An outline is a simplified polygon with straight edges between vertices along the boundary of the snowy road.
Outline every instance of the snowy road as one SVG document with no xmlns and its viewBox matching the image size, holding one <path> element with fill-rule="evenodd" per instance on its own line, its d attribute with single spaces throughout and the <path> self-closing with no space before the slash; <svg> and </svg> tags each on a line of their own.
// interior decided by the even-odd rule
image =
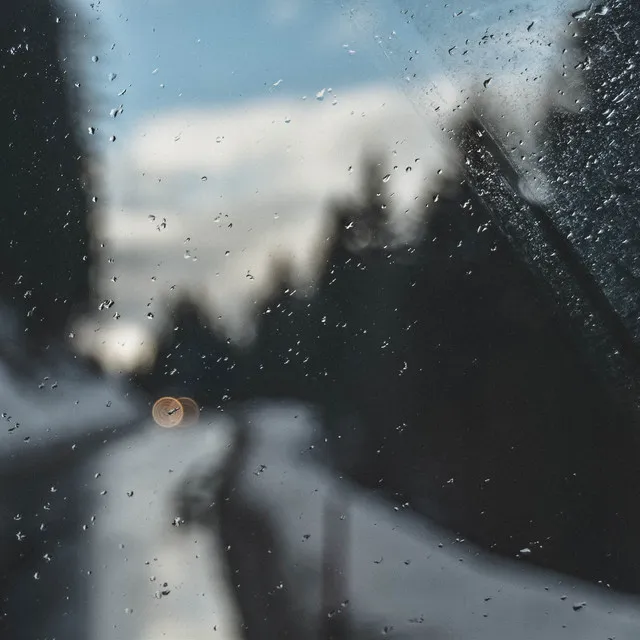
<svg viewBox="0 0 640 640">
<path fill-rule="evenodd" d="M 295 404 L 262 403 L 249 410 L 249 450 L 241 465 L 233 470 L 234 502 L 260 506 L 275 537 L 285 580 L 269 588 L 283 589 L 294 598 L 298 622 L 314 637 L 320 617 L 323 517 L 328 498 L 343 504 L 343 513 L 329 526 L 344 527 L 344 544 L 348 559 L 343 609 L 355 637 L 429 638 L 459 640 L 552 640 L 583 640 L 630 639 L 640 637 L 640 608 L 637 601 L 517 562 L 499 561 L 410 513 L 337 479 L 312 459 L 310 446 L 320 433 L 309 409 Z M 101 442 L 83 457 L 71 475 L 60 478 L 61 492 L 82 504 L 77 521 L 64 530 L 68 539 L 55 582 L 74 584 L 87 624 L 87 637 L 55 611 L 49 614 L 48 629 L 68 638 L 99 640 L 198 640 L 211 637 L 240 640 L 238 612 L 227 576 L 224 553 L 215 530 L 181 523 L 175 498 L 181 486 L 221 466 L 233 440 L 234 421 L 223 414 L 204 414 L 199 424 L 187 429 L 161 430 L 150 420 L 138 421 L 129 434 Z M 114 382 L 79 383 L 59 377 L 57 397 L 49 390 L 51 401 L 33 402 L 35 391 L 11 388 L 9 379 L 1 400 L 13 417 L 0 437 L 0 451 L 4 460 L 28 460 L 24 447 L 45 460 L 48 449 L 62 441 L 79 440 L 91 429 L 103 434 L 139 415 L 143 406 L 125 398 L 126 389 Z M 62 419 L 71 410 L 79 416 L 85 405 L 87 422 Z M 259 553 L 269 554 L 265 541 L 256 536 L 253 543 Z M 240 521 L 228 523 L 239 530 L 250 525 Z M 5 513 L 4 524 L 20 526 Z"/>
</svg>

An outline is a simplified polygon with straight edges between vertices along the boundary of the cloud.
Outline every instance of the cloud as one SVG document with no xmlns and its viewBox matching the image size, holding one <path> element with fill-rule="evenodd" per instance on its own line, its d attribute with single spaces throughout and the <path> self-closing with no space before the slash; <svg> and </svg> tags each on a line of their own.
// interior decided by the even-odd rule
<svg viewBox="0 0 640 640">
<path fill-rule="evenodd" d="M 288 195 L 303 192 L 317 197 L 327 192 L 352 191 L 363 152 L 381 150 L 389 153 L 394 149 L 405 164 L 421 156 L 424 162 L 433 146 L 442 152 L 427 121 L 394 89 L 381 85 L 343 92 L 326 86 L 322 103 L 313 94 L 305 99 L 264 99 L 224 109 L 186 109 L 157 117 L 151 125 L 142 124 L 142 134 L 128 151 L 134 170 L 160 176 L 165 179 L 189 173 L 194 177 L 193 188 L 197 185 L 195 178 L 207 177 L 207 185 L 199 185 L 204 193 L 208 187 L 215 191 L 246 197 L 251 186 L 254 190 L 267 189 L 266 193 L 283 192 Z M 415 174 L 398 180 L 398 191 L 404 193 L 415 188 L 418 179 Z M 348 172 L 349 165 L 353 167 L 355 175 Z"/>
<path fill-rule="evenodd" d="M 323 242 L 328 206 L 337 199 L 354 196 L 360 192 L 364 154 L 379 154 L 390 177 L 393 210 L 401 217 L 413 207 L 436 171 L 448 168 L 450 155 L 427 119 L 399 92 L 382 84 L 349 91 L 326 88 L 322 102 L 314 96 L 285 99 L 275 96 L 222 108 L 183 109 L 165 113 L 151 120 L 141 119 L 118 156 L 110 160 L 115 172 L 107 172 L 109 197 L 99 230 L 106 246 L 100 260 L 101 292 L 116 303 L 96 316 L 103 327 L 98 339 L 102 341 L 114 323 L 127 322 L 148 330 L 166 317 L 166 301 L 181 291 L 199 291 L 208 305 L 237 325 L 241 312 L 265 294 L 274 260 L 283 254 L 294 259 L 301 282 L 309 277 L 317 246 Z M 121 319 L 111 319 L 117 311 Z"/>
</svg>

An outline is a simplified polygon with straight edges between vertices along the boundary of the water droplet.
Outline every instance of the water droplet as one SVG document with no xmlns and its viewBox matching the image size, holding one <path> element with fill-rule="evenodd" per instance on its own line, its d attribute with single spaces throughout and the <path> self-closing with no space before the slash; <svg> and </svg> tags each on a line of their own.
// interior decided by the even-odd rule
<svg viewBox="0 0 640 640">
<path fill-rule="evenodd" d="M 94 135 L 96 131 L 96 128 L 92 126 L 90 126 L 89 128 L 88 126 L 88 131 L 89 135 Z"/>
<path fill-rule="evenodd" d="M 320 101 L 324 100 L 326 89 L 324 88 L 322 89 L 316 93 L 316 98 L 319 102 Z"/>
<path fill-rule="evenodd" d="M 387 183 L 390 179 L 390 174 L 386 174 L 382 179 L 384 183 Z"/>
<path fill-rule="evenodd" d="M 208 180 L 207 176 L 202 176 L 201 179 L 202 182 L 206 182 Z"/>
<path fill-rule="evenodd" d="M 155 317 L 153 313 L 152 312 L 148 312 L 146 315 L 147 318 L 149 319 L 153 319 Z"/>
<path fill-rule="evenodd" d="M 99 57 L 97 55 L 93 55 L 91 58 L 91 61 L 95 63 L 99 61 Z"/>
<path fill-rule="evenodd" d="M 117 74 L 112 72 L 113 73 L 109 73 L 108 76 L 109 81 L 113 81 L 117 78 Z"/>
<path fill-rule="evenodd" d="M 111 308 L 115 302 L 111 299 L 105 299 L 99 304 L 98 309 L 98 310 L 102 310 Z"/>
<path fill-rule="evenodd" d="M 486 89 L 490 83 L 492 79 L 491 77 L 490 77 L 485 80 L 484 79 L 483 85 Z"/>
<path fill-rule="evenodd" d="M 109 138 L 110 143 L 111 142 L 114 142 L 116 140 L 116 136 L 115 135 L 111 135 Z"/>
</svg>

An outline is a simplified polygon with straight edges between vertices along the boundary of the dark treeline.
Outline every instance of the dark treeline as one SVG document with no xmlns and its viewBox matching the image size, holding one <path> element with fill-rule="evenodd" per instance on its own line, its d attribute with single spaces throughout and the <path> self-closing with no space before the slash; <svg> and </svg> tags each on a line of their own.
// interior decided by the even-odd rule
<svg viewBox="0 0 640 640">
<path fill-rule="evenodd" d="M 190 393 L 205 405 L 221 407 L 253 398 L 296 398 L 315 404 L 322 412 L 329 462 L 354 480 L 428 516 L 490 549 L 513 557 L 530 547 L 526 560 L 633 591 L 640 587 L 630 534 L 637 529 L 631 509 L 639 480 L 622 474 L 639 452 L 625 419 L 600 376 L 588 366 L 589 358 L 553 297 L 504 237 L 475 192 L 461 179 L 440 185 L 437 202 L 429 201 L 422 236 L 413 246 L 394 245 L 386 218 L 385 197 L 381 175 L 372 170 L 362 203 L 334 207 L 335 232 L 314 293 L 297 296 L 284 268 L 272 295 L 265 301 L 255 341 L 249 348 L 236 349 L 213 331 L 192 301 L 178 305 L 175 327 L 167 334 L 154 371 L 139 380 L 153 394 Z"/>
<path fill-rule="evenodd" d="M 3 145 L 0 161 L 0 224 L 0 289 L 2 341 L 0 355 L 10 374 L 29 373 L 47 346 L 63 344 L 68 323 L 74 314 L 84 309 L 89 299 L 88 211 L 90 198 L 84 154 L 79 139 L 77 104 L 71 95 L 72 83 L 66 74 L 65 41 L 74 18 L 55 3 L 46 0 L 23 0 L 0 4 L 0 117 Z M 70 444 L 35 463 L 31 461 L 26 437 L 23 461 L 3 460 L 0 479 L 0 637 L 16 640 L 51 637 L 88 637 L 87 619 L 89 595 L 76 567 L 78 556 L 73 541 L 90 506 L 75 473 L 86 457 L 74 456 Z M 6 336 L 11 315 L 25 340 L 19 342 L 14 335 Z M 23 439 L 21 434 L 10 433 L 15 426 L 7 422 L 2 437 Z"/>
<path fill-rule="evenodd" d="M 433 196 L 424 199 L 424 221 L 412 244 L 396 241 L 388 215 L 392 202 L 383 178 L 382 163 L 370 162 L 360 199 L 335 205 L 329 215 L 333 228 L 313 293 L 295 293 L 286 265 L 277 267 L 273 292 L 264 303 L 253 344 L 241 350 L 223 339 L 199 312 L 195 302 L 183 301 L 176 310 L 174 327 L 163 337 L 155 370 L 136 379 L 153 394 L 190 392 L 203 404 L 220 407 L 252 398 L 295 398 L 315 404 L 322 416 L 324 429 L 319 448 L 336 469 L 362 485 L 431 518 L 490 550 L 631 592 L 640 592 L 639 521 L 636 508 L 639 490 L 637 417 L 602 367 L 588 334 L 577 326 L 573 307 L 584 302 L 601 320 L 616 350 L 626 345 L 633 368 L 636 348 L 635 329 L 606 280 L 596 278 L 597 264 L 613 252 L 610 241 L 586 252 L 581 242 L 558 245 L 558 238 L 571 238 L 576 175 L 585 186 L 575 203 L 584 219 L 606 215 L 601 202 L 606 175 L 620 176 L 613 197 L 637 202 L 637 172 L 631 176 L 618 149 L 626 144 L 625 128 L 637 121 L 637 102 L 622 106 L 626 116 L 607 128 L 595 125 L 621 96 L 616 90 L 602 91 L 602 72 L 584 76 L 591 103 L 584 113 L 565 114 L 553 109 L 542 126 L 546 169 L 562 208 L 549 212 L 513 191 L 519 210 L 529 212 L 550 254 L 574 282 L 563 299 L 546 271 L 529 258 L 542 250 L 525 236 L 515 238 L 495 200 L 485 195 L 474 171 L 430 185 Z M 637 9 L 617 3 L 606 15 L 593 14 L 580 33 L 584 55 L 602 69 L 603 36 L 615 29 L 623 51 L 608 55 L 626 69 L 633 69 L 635 28 L 640 22 Z M 507 156 L 487 138 L 478 142 L 484 153 L 466 155 L 467 164 L 485 163 L 498 178 L 510 179 Z M 453 139 L 465 139 L 464 130 L 484 131 L 482 121 L 463 122 Z M 575 159 L 569 161 L 563 131 L 570 131 Z"/>
<path fill-rule="evenodd" d="M 68 26 L 66 12 L 55 3 L 39 0 L 4 3 L 0 11 L 0 77 L 3 88 L 0 98 L 0 114 L 4 129 L 4 148 L 0 163 L 2 233 L 0 239 L 0 296 L 13 310 L 27 333 L 30 345 L 42 345 L 61 337 L 72 315 L 84 309 L 89 297 L 89 230 L 87 222 L 90 196 L 86 176 L 87 165 L 80 141 L 76 104 L 70 91 L 72 84 L 66 73 L 64 47 Z"/>
<path fill-rule="evenodd" d="M 640 170 L 637 159 L 640 155 L 640 102 L 637 97 L 640 32 L 640 7 L 639 3 L 617 0 L 609 3 L 590 6 L 588 18 L 578 22 L 578 29 L 571 29 L 570 35 L 577 34 L 581 47 L 581 56 L 576 68 L 586 87 L 586 95 L 573 113 L 558 109 L 550 111 L 543 130 L 541 166 L 552 179 L 555 208 L 553 212 L 556 223 L 571 239 L 581 257 L 598 275 L 600 283 L 635 344 L 620 347 L 635 352 L 633 357 L 638 358 L 640 339 L 640 298 L 637 294 L 640 281 L 640 220 L 637 214 L 640 197 Z"/>
</svg>

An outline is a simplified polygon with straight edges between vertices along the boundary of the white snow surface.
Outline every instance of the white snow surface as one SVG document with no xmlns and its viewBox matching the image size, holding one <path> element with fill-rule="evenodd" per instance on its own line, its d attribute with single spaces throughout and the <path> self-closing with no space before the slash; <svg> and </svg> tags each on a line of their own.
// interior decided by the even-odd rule
<svg viewBox="0 0 640 640">
<path fill-rule="evenodd" d="M 245 460 L 235 470 L 235 499 L 259 505 L 267 512 L 286 566 L 284 589 L 296 596 L 297 614 L 310 630 L 318 619 L 321 579 L 323 517 L 328 501 L 341 505 L 341 516 L 331 526 L 344 527 L 344 542 L 349 561 L 345 573 L 348 617 L 355 637 L 426 638 L 461 640 L 595 640 L 640 638 L 640 610 L 638 600 L 521 563 L 497 559 L 406 510 L 395 510 L 393 505 L 337 477 L 330 469 L 314 462 L 310 446 L 322 435 L 310 408 L 292 403 L 262 403 L 249 407 L 250 448 Z M 89 574 L 90 640 L 197 640 L 208 638 L 240 640 L 239 619 L 226 575 L 225 556 L 214 530 L 179 525 L 174 496 L 184 479 L 220 466 L 230 450 L 235 424 L 232 415 L 204 412 L 199 423 L 187 429 L 163 430 L 142 415 L 149 410 L 131 394 L 124 380 L 97 377 L 70 361 L 41 369 L 33 379 L 19 380 L 0 364 L 0 410 L 6 414 L 0 437 L 0 457 L 4 466 L 47 455 L 60 443 L 71 446 L 89 434 L 121 432 L 86 457 L 75 480 L 91 498 L 94 520 L 87 531 L 78 531 L 75 558 L 80 567 L 69 566 L 69 571 Z"/>
</svg>

